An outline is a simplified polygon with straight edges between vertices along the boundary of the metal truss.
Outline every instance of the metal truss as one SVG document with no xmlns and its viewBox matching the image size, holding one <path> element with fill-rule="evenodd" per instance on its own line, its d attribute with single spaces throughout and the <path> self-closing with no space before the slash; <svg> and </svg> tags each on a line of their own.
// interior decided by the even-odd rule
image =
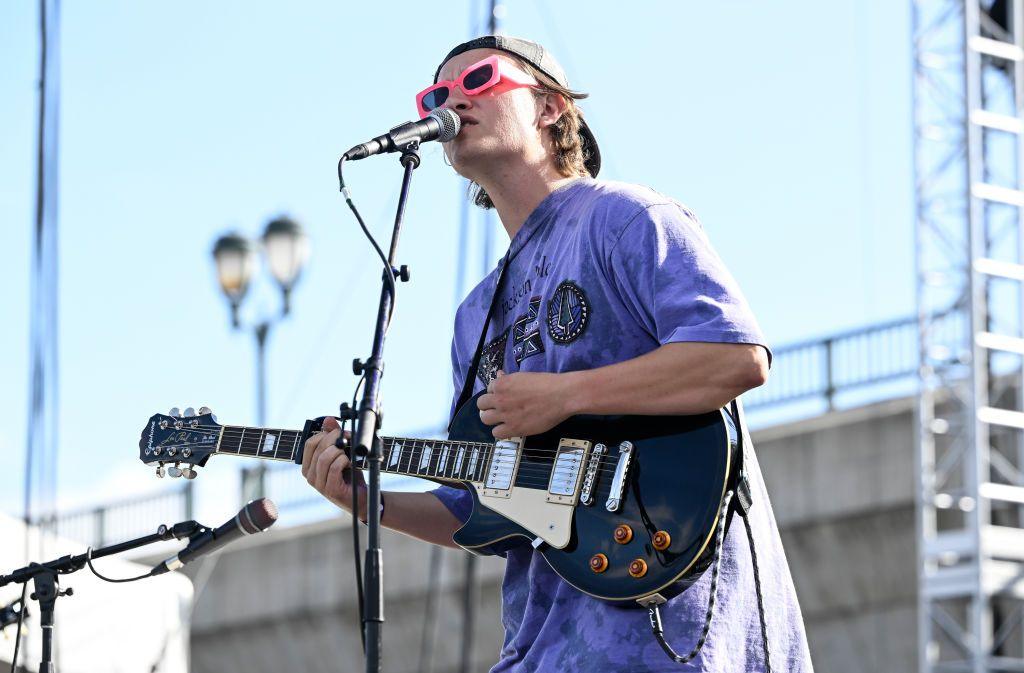
<svg viewBox="0 0 1024 673">
<path fill-rule="evenodd" d="M 1024 671 L 1022 608 L 1024 601 L 1024 423 L 1021 401 L 1024 342 L 1024 193 L 1022 189 L 1024 58 L 1024 0 L 913 0 L 914 100 L 918 312 L 920 343 L 920 396 L 917 421 L 918 647 L 918 668 L 921 673 L 944 671 Z"/>
</svg>

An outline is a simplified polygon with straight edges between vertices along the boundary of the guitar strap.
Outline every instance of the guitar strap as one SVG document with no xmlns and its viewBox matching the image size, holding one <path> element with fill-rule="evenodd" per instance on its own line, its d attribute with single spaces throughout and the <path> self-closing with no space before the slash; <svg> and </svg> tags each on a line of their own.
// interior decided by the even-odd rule
<svg viewBox="0 0 1024 673">
<path fill-rule="evenodd" d="M 476 350 L 472 361 L 466 375 L 462 389 L 453 411 L 458 411 L 471 396 L 480 362 L 492 313 L 500 295 L 505 277 L 505 273 L 510 261 L 511 246 L 503 259 L 496 281 L 492 299 L 486 314 Z M 447 430 L 451 431 L 451 423 L 454 419 L 454 413 Z"/>
<path fill-rule="evenodd" d="M 738 462 L 735 487 L 736 495 L 733 506 L 740 515 L 745 519 L 753 503 L 751 490 L 748 475 L 745 468 L 745 462 L 749 441 L 746 426 L 743 420 L 742 405 L 737 397 L 730 404 L 731 414 L 736 425 L 738 446 Z"/>
</svg>

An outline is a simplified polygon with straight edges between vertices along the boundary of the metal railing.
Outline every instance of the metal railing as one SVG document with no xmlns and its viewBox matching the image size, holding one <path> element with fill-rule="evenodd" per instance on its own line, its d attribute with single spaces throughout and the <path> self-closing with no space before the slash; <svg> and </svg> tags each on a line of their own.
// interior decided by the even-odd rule
<svg viewBox="0 0 1024 673">
<path fill-rule="evenodd" d="M 835 409 L 837 395 L 850 389 L 916 376 L 918 368 L 918 325 L 915 317 L 870 326 L 833 335 L 824 338 L 784 346 L 774 352 L 771 375 L 765 386 L 748 392 L 743 398 L 748 409 L 768 407 L 813 398 L 821 399 L 829 410 Z"/>
<path fill-rule="evenodd" d="M 36 519 L 33 523 L 43 530 L 59 536 L 79 541 L 93 547 L 98 547 L 153 533 L 156 522 L 169 524 L 193 518 L 194 504 L 194 491 L 192 482 L 186 482 L 175 489 L 142 497 L 132 498 L 67 512 L 60 512 Z"/>
<path fill-rule="evenodd" d="M 844 393 L 902 380 L 913 383 L 918 373 L 918 328 L 916 317 L 887 322 L 781 347 L 774 352 L 772 373 L 767 384 L 746 394 L 744 398 L 746 409 L 761 411 L 804 401 L 817 401 L 822 409 L 832 410 L 838 407 L 838 398 Z M 177 490 L 56 515 L 36 522 L 62 535 L 96 546 L 148 533 L 153 521 L 174 521 L 193 518 L 193 486 L 187 482 Z M 336 508 L 311 489 L 294 465 L 274 465 L 266 472 L 266 492 L 282 510 L 306 510 L 307 514 L 336 513 Z M 957 330 L 965 328 L 960 312 L 952 312 L 939 321 L 940 329 Z M 882 388 L 873 401 L 885 399 L 887 394 Z M 427 431 L 423 436 L 438 435 L 436 431 Z"/>
</svg>

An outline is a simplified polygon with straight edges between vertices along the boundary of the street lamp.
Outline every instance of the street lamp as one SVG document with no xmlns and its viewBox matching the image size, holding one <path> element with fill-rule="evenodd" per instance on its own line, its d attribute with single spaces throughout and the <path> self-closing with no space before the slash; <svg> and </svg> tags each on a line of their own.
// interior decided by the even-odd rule
<svg viewBox="0 0 1024 673">
<path fill-rule="evenodd" d="M 215 243 L 213 253 L 219 285 L 230 306 L 233 329 L 252 328 L 257 347 L 257 424 L 264 428 L 266 424 L 266 341 L 272 325 L 289 314 L 291 292 L 300 275 L 309 253 L 308 239 L 300 226 L 288 217 L 282 216 L 268 222 L 258 244 L 236 233 L 223 234 Z M 282 307 L 279 315 L 263 317 L 251 325 L 243 326 L 239 318 L 239 309 L 249 289 L 256 264 L 256 249 L 262 251 L 267 266 L 282 293 Z M 265 466 L 259 466 L 253 470 L 243 469 L 242 500 L 247 501 L 263 494 Z"/>
</svg>

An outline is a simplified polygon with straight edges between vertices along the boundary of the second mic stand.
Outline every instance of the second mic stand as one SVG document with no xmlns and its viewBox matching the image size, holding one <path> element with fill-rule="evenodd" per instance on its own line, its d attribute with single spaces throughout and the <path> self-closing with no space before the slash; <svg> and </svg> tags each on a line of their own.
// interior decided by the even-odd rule
<svg viewBox="0 0 1024 673">
<path fill-rule="evenodd" d="M 100 558 L 161 541 L 191 536 L 201 526 L 193 520 L 168 527 L 162 524 L 156 533 L 125 542 L 94 550 L 89 553 L 75 556 L 68 555 L 43 563 L 32 563 L 7 575 L 0 575 L 0 587 L 13 583 L 34 582 L 34 591 L 30 597 L 40 603 L 40 626 L 42 631 L 41 660 L 38 669 L 39 673 L 55 673 L 52 657 L 55 605 L 57 597 L 74 595 L 72 587 L 63 591 L 59 590 L 58 575 L 71 573 L 81 569 L 92 559 Z M 20 609 L 26 610 L 23 604 Z"/>
<path fill-rule="evenodd" d="M 353 456 L 366 456 L 368 460 L 367 524 L 368 528 L 364 583 L 365 607 L 366 673 L 378 673 L 381 669 L 381 635 L 384 619 L 382 577 L 382 552 L 380 544 L 380 466 L 382 459 L 382 449 L 377 432 L 380 424 L 379 391 L 383 368 L 383 351 L 385 337 L 394 300 L 392 290 L 396 277 L 406 282 L 409 276 L 404 268 L 400 271 L 395 267 L 399 240 L 413 170 L 419 166 L 418 141 L 402 146 L 400 161 L 404 171 L 388 258 L 388 267 L 383 278 L 371 357 L 364 363 L 356 362 L 356 374 L 363 373 L 366 377 L 354 435 Z"/>
</svg>

